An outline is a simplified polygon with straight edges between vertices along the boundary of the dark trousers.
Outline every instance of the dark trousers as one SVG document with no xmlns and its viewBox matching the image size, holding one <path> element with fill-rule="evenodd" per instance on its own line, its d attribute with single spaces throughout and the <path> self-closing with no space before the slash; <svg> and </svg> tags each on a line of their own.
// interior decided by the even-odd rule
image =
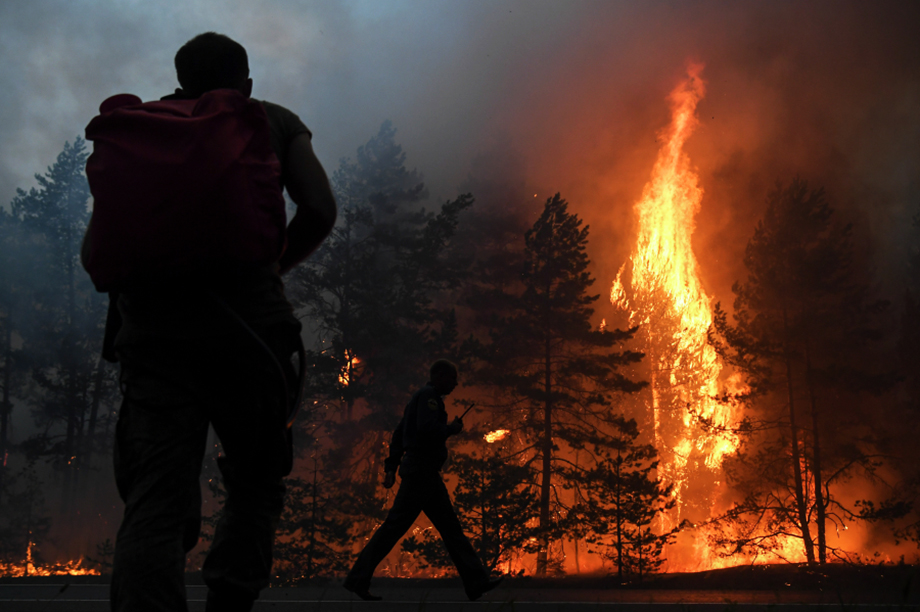
<svg viewBox="0 0 920 612">
<path fill-rule="evenodd" d="M 187 344 L 176 350 L 162 346 L 125 349 L 122 355 L 122 378 L 125 392 L 116 429 L 115 472 L 119 492 L 125 504 L 125 514 L 117 536 L 111 591 L 112 611 L 186 611 L 184 576 L 187 553 L 197 544 L 201 522 L 200 474 L 210 422 L 222 443 L 222 454 L 218 462 L 227 496 L 202 572 L 209 589 L 207 610 L 250 610 L 260 590 L 269 584 L 274 533 L 282 508 L 285 489 L 282 479 L 291 471 L 291 439 L 286 424 L 288 406 L 278 368 L 262 350 L 235 340 L 224 343 Z M 275 351 L 293 386 L 297 382 L 287 349 Z"/>
<path fill-rule="evenodd" d="M 375 569 L 409 529 L 422 511 L 439 532 L 468 593 L 477 593 L 488 580 L 488 575 L 475 551 L 467 538 L 455 513 L 447 490 L 438 472 L 428 471 L 403 476 L 396 496 L 387 517 L 360 554 L 345 581 L 345 585 L 367 589 Z"/>
</svg>

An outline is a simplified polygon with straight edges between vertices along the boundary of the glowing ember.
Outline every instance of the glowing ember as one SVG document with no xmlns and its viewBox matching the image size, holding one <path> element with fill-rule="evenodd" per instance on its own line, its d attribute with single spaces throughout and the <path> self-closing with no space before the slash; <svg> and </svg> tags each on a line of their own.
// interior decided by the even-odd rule
<svg viewBox="0 0 920 612">
<path fill-rule="evenodd" d="M 484 435 L 484 439 L 490 444 L 501 440 L 505 438 L 510 432 L 509 430 L 500 429 L 488 433 Z"/>
<path fill-rule="evenodd" d="M 704 84 L 700 77 L 702 65 L 690 65 L 687 79 L 671 93 L 672 123 L 662 134 L 663 143 L 651 175 L 635 208 L 638 216 L 638 241 L 629 261 L 620 269 L 611 291 L 611 302 L 630 313 L 630 324 L 641 326 L 640 335 L 650 368 L 651 406 L 655 444 L 661 454 L 660 475 L 665 481 L 674 484 L 674 495 L 678 503 L 674 520 L 687 517 L 685 507 L 691 495 L 699 501 L 711 496 L 717 483 L 723 457 L 736 449 L 740 441 L 727 429 L 737 421 L 730 408 L 716 401 L 721 365 L 714 350 L 707 342 L 707 331 L 712 321 L 711 301 L 702 288 L 696 259 L 691 248 L 691 239 L 703 193 L 682 146 L 698 123 L 695 114 L 697 103 L 704 97 Z"/>
</svg>

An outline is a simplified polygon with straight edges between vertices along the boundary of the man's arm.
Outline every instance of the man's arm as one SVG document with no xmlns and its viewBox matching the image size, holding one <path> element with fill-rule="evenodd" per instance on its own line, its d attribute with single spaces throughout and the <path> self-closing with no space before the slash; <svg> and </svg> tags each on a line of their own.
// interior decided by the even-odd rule
<svg viewBox="0 0 920 612">
<path fill-rule="evenodd" d="M 402 419 L 395 430 L 394 430 L 389 450 L 389 455 L 384 463 L 386 472 L 395 472 L 399 466 L 403 455 L 405 451 L 403 441 L 403 428 L 404 422 Z"/>
<path fill-rule="evenodd" d="M 289 195 L 297 206 L 297 211 L 287 229 L 287 247 L 279 263 L 282 275 L 297 265 L 314 251 L 331 231 L 337 216 L 336 206 L 326 173 L 312 149 L 310 134 L 303 133 L 295 137 L 289 146 L 283 172 L 285 185 Z"/>
<path fill-rule="evenodd" d="M 395 475 L 405 451 L 403 441 L 403 436 L 404 420 L 401 420 L 393 433 L 388 456 L 384 463 L 385 471 L 385 479 L 384 484 L 385 488 L 391 488 L 395 482 Z"/>
</svg>

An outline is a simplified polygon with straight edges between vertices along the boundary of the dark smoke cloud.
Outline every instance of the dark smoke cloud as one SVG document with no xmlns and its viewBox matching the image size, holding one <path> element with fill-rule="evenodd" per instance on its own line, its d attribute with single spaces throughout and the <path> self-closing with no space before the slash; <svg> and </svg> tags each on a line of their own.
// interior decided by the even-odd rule
<svg viewBox="0 0 920 612">
<path fill-rule="evenodd" d="M 7 203 L 17 187 L 30 187 L 32 175 L 50 164 L 63 143 L 80 133 L 104 97 L 127 90 L 150 100 L 175 88 L 171 57 L 185 40 L 206 29 L 223 32 L 241 41 L 249 49 L 256 94 L 295 109 L 315 132 L 315 147 L 329 170 L 391 118 L 412 164 L 424 172 L 435 200 L 453 196 L 469 174 L 472 161 L 491 149 L 511 150 L 539 204 L 558 190 L 591 225 L 599 291 L 604 292 L 632 246 L 632 206 L 649 174 L 658 146 L 655 134 L 668 123 L 667 93 L 677 84 L 689 59 L 704 63 L 708 91 L 699 108 L 701 124 L 687 146 L 706 192 L 695 242 L 711 293 L 730 302 L 729 286 L 742 272 L 738 261 L 772 183 L 798 174 L 826 189 L 843 216 L 858 221 L 872 238 L 881 272 L 893 277 L 904 257 L 907 223 L 920 202 L 920 49 L 915 41 L 920 8 L 917 2 L 563 2 L 513 1 L 399 2 L 191 1 L 179 4 L 162 0 L 98 3 L 39 0 L 0 3 L 0 202 Z"/>
</svg>

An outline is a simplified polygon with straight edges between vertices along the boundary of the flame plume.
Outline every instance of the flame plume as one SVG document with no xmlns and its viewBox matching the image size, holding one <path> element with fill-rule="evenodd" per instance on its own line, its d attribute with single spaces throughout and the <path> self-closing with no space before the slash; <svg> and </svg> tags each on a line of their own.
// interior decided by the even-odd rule
<svg viewBox="0 0 920 612">
<path fill-rule="evenodd" d="M 650 370 L 651 408 L 655 444 L 660 454 L 659 474 L 666 483 L 674 484 L 673 493 L 677 501 L 676 515 L 668 518 L 663 528 L 683 518 L 699 521 L 707 517 L 715 488 L 719 486 L 722 458 L 736 449 L 739 441 L 727 428 L 736 421 L 729 408 L 716 401 L 721 365 L 714 350 L 707 342 L 707 331 L 712 321 L 711 300 L 702 288 L 697 261 L 692 251 L 691 240 L 703 193 L 683 146 L 699 122 L 694 112 L 705 91 L 700 64 L 691 64 L 686 78 L 670 95 L 672 122 L 661 134 L 663 142 L 650 177 L 635 208 L 638 218 L 638 240 L 630 259 L 620 270 L 611 290 L 611 302 L 630 313 L 630 324 L 641 326 L 639 334 Z"/>
</svg>

